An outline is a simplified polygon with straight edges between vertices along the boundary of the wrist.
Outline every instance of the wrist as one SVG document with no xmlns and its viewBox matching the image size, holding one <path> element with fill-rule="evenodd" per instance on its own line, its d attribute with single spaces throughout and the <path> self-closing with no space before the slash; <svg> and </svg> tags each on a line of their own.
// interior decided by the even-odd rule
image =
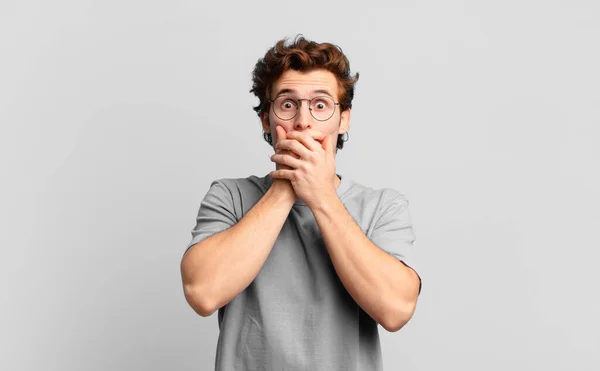
<svg viewBox="0 0 600 371">
<path fill-rule="evenodd" d="M 293 188 L 291 184 L 287 179 L 283 179 L 273 178 L 273 182 L 267 192 L 269 194 L 274 195 L 280 198 L 282 202 L 289 202 L 294 203 L 297 197 Z"/>
</svg>

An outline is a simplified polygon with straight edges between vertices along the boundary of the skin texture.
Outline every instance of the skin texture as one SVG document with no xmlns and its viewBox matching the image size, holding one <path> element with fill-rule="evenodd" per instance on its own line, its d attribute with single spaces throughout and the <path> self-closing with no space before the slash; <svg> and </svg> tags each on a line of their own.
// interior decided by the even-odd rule
<svg viewBox="0 0 600 371">
<path fill-rule="evenodd" d="M 303 101 L 298 114 L 291 120 L 281 120 L 274 114 L 271 108 L 268 113 L 263 113 L 261 117 L 264 131 L 272 134 L 274 150 L 277 156 L 287 153 L 288 157 L 273 157 L 282 161 L 277 163 L 276 169 L 291 170 L 290 164 L 296 164 L 292 160 L 300 158 L 318 162 L 310 162 L 316 166 L 308 172 L 304 172 L 302 177 L 291 181 L 297 196 L 301 198 L 310 207 L 316 200 L 312 195 L 320 191 L 335 191 L 341 180 L 335 175 L 335 148 L 338 135 L 346 132 L 349 128 L 351 109 L 340 113 L 340 106 L 336 107 L 334 115 L 328 121 L 318 121 L 313 118 L 308 108 L 307 101 Z M 324 70 L 315 70 L 308 72 L 301 72 L 293 70 L 288 70 L 273 84 L 271 98 L 275 99 L 284 88 L 293 90 L 284 94 L 299 98 L 310 99 L 316 96 L 329 95 L 337 102 L 339 101 L 339 90 L 336 77 L 331 72 Z M 315 92 L 318 90 L 324 90 L 329 93 Z M 302 148 L 309 148 L 305 152 Z"/>
<path fill-rule="evenodd" d="M 269 115 L 263 115 L 263 130 L 275 128 L 274 145 L 275 154 L 271 158 L 277 168 L 269 174 L 276 180 L 287 180 L 295 194 L 306 203 L 313 213 L 337 273 L 345 287 L 358 304 L 388 331 L 398 331 L 413 315 L 417 302 L 420 280 L 413 270 L 372 243 L 362 231 L 340 201 L 336 193 L 336 189 L 340 181 L 335 172 L 335 143 L 338 134 L 344 133 L 349 127 L 350 111 L 336 112 L 332 118 L 324 122 L 317 121 L 310 114 L 308 108 L 303 105 L 295 118 L 288 121 L 278 119 L 270 109 Z M 294 89 L 294 97 L 310 99 L 323 93 L 314 93 L 318 89 L 325 89 L 338 101 L 337 81 L 334 75 L 324 70 L 317 70 L 306 73 L 288 70 L 274 85 L 274 98 L 281 89 Z"/>
</svg>

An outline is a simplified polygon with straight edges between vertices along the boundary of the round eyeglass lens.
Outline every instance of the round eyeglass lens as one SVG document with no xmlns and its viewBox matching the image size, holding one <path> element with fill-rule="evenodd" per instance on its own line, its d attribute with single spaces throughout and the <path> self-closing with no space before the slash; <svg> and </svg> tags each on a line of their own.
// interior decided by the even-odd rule
<svg viewBox="0 0 600 371">
<path fill-rule="evenodd" d="M 329 119 L 333 115 L 335 108 L 335 103 L 332 98 L 325 96 L 320 97 L 316 97 L 312 99 L 310 107 L 311 113 L 315 119 L 322 121 Z"/>
<path fill-rule="evenodd" d="M 283 120 L 288 120 L 292 118 L 296 115 L 298 107 L 298 102 L 290 97 L 284 96 L 279 96 L 273 101 L 274 107 L 274 111 L 277 116 L 278 117 Z"/>
</svg>

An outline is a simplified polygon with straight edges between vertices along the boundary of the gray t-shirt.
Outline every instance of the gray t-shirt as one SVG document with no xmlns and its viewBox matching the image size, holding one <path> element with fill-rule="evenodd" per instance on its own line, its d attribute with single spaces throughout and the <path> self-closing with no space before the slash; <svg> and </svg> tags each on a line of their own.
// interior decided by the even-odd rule
<svg viewBox="0 0 600 371">
<path fill-rule="evenodd" d="M 283 370 L 287 371 L 322 370 L 367 371 L 382 370 L 382 358 L 377 324 L 351 297 L 337 275 L 311 210 L 299 197 L 295 203 L 265 263 L 252 283 L 228 304 L 218 310 L 219 333 L 215 366 L 216 371 L 247 370 Z M 370 240 L 385 251 L 419 272 L 414 264 L 414 235 L 406 197 L 390 188 L 376 190 L 359 184 L 344 176 L 335 191 L 347 210 Z M 213 181 L 201 204 L 188 248 L 208 237 L 229 228 L 241 219 L 267 191 L 273 180 L 267 175 L 263 177 L 252 176 L 235 179 L 221 179 Z"/>
</svg>

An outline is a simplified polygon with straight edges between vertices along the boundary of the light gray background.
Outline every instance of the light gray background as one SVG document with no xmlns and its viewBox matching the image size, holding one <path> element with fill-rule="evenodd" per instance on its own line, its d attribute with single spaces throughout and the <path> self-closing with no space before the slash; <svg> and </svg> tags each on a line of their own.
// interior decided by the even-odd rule
<svg viewBox="0 0 600 371">
<path fill-rule="evenodd" d="M 2 1 L 0 7 L 0 151 L 2 166 L 0 370 L 210 370 L 213 366 L 218 331 L 216 314 L 206 319 L 196 315 L 183 298 L 179 266 L 199 205 L 213 178 L 264 175 L 275 166 L 267 159 L 272 150 L 262 139 L 260 123 L 251 108 L 257 101 L 249 92 L 252 66 L 276 40 L 299 33 L 316 40 L 335 42 L 347 53 L 353 70 L 360 72 L 348 141 L 337 157 L 338 172 L 372 187 L 393 187 L 410 197 L 424 284 L 415 317 L 400 333 L 381 331 L 385 370 L 600 370 L 599 281 L 600 163 L 600 7 L 597 1 L 466 1 L 324 2 L 80 1 Z"/>
</svg>

